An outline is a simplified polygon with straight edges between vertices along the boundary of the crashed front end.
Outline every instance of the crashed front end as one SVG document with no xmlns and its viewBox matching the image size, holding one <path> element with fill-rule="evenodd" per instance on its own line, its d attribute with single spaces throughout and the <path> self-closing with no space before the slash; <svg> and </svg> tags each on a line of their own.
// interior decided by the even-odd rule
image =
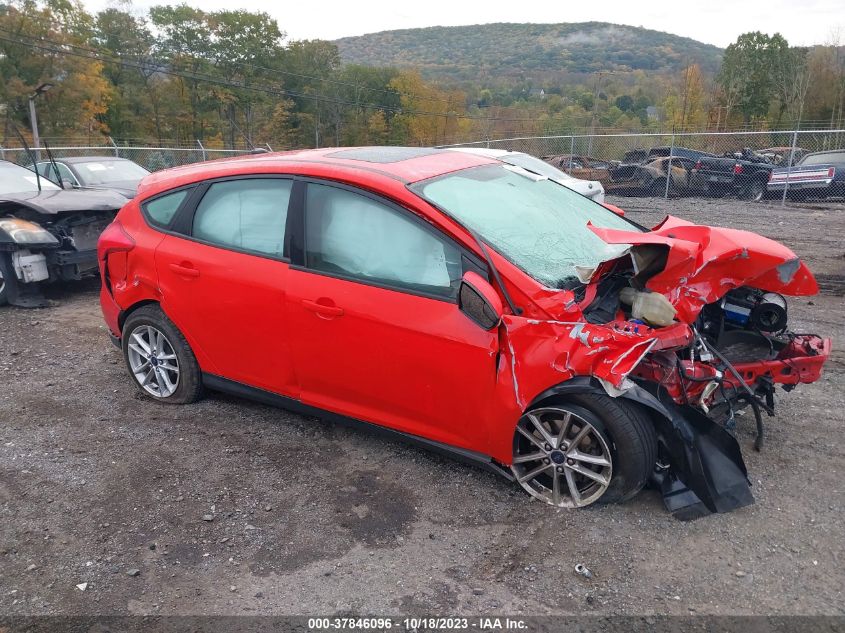
<svg viewBox="0 0 845 633">
<path fill-rule="evenodd" d="M 757 425 L 757 450 L 763 442 L 763 415 L 774 415 L 774 390 L 778 384 L 788 391 L 800 383 L 816 382 L 831 351 L 831 341 L 813 334 L 794 333 L 788 329 L 786 296 L 816 295 L 819 287 L 809 270 L 792 251 L 781 244 L 750 232 L 696 225 L 670 216 L 648 233 L 590 227 L 604 242 L 624 247 L 622 255 L 583 272 L 583 283 L 549 320 L 506 315 L 504 322 L 512 362 L 509 369 L 519 406 L 525 409 L 549 393 L 541 387 L 551 369 L 560 380 L 555 392 L 600 389 L 611 396 L 631 399 L 650 410 L 659 434 L 659 459 L 655 481 L 662 489 L 667 506 L 678 518 L 693 518 L 709 512 L 725 512 L 753 503 L 741 450 L 732 432 L 738 412 L 750 408 Z"/>
</svg>

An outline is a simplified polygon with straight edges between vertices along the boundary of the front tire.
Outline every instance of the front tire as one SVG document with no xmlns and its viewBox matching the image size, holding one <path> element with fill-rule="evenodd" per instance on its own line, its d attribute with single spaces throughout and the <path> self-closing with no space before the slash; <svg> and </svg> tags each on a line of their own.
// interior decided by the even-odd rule
<svg viewBox="0 0 845 633">
<path fill-rule="evenodd" d="M 520 485 L 531 495 L 554 506 L 569 508 L 584 507 L 598 502 L 605 503 L 623 502 L 633 497 L 643 488 L 653 470 L 657 454 L 657 440 L 652 422 L 638 405 L 599 394 L 582 394 L 562 400 L 545 401 L 522 416 L 518 422 L 514 440 L 512 471 Z"/>
<path fill-rule="evenodd" d="M 4 253 L 0 253 L 0 306 L 6 305 L 9 301 L 10 297 L 16 292 L 18 282 L 11 264 L 11 258 Z"/>
<path fill-rule="evenodd" d="M 142 394 L 156 401 L 171 404 L 187 404 L 199 399 L 202 392 L 201 371 L 192 350 L 182 334 L 157 305 L 145 305 L 134 312 L 127 318 L 122 331 L 122 349 L 126 365 L 133 380 Z"/>
</svg>

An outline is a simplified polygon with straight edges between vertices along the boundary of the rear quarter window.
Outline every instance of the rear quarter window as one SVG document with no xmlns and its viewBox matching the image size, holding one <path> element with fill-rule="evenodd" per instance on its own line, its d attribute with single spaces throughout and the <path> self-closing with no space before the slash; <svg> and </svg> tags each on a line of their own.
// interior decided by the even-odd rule
<svg viewBox="0 0 845 633">
<path fill-rule="evenodd" d="M 153 224 L 160 227 L 165 227 L 169 225 L 180 207 L 192 189 L 183 189 L 167 194 L 161 195 L 143 204 L 142 207 L 149 221 Z"/>
</svg>

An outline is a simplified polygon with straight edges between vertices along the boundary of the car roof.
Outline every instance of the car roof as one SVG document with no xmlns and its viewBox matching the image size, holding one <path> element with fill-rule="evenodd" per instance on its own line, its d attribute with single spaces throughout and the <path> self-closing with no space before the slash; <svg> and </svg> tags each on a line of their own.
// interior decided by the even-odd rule
<svg viewBox="0 0 845 633">
<path fill-rule="evenodd" d="M 405 185 L 467 168 L 498 163 L 495 159 L 468 153 L 429 148 L 381 146 L 376 147 L 330 148 L 254 154 L 193 164 L 155 172 L 143 180 L 139 188 L 139 194 L 144 196 L 205 179 L 237 174 L 260 173 L 286 173 L 336 177 L 356 182 L 363 180 L 399 183 Z"/>
<path fill-rule="evenodd" d="M 451 147 L 447 148 L 443 148 L 451 151 L 455 151 L 496 158 L 511 154 L 522 153 L 504 149 L 500 149 L 476 147 Z"/>
</svg>

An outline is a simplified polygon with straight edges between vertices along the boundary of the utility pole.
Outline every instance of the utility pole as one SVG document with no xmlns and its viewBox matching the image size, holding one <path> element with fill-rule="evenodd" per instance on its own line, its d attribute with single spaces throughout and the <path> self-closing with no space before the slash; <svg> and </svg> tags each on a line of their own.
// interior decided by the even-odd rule
<svg viewBox="0 0 845 633">
<path fill-rule="evenodd" d="M 29 112 L 33 139 L 33 143 L 35 154 L 35 160 L 40 162 L 40 142 L 35 104 L 35 99 L 40 95 L 50 90 L 54 84 L 46 82 L 39 85 L 32 94 L 28 97 Z"/>
</svg>

